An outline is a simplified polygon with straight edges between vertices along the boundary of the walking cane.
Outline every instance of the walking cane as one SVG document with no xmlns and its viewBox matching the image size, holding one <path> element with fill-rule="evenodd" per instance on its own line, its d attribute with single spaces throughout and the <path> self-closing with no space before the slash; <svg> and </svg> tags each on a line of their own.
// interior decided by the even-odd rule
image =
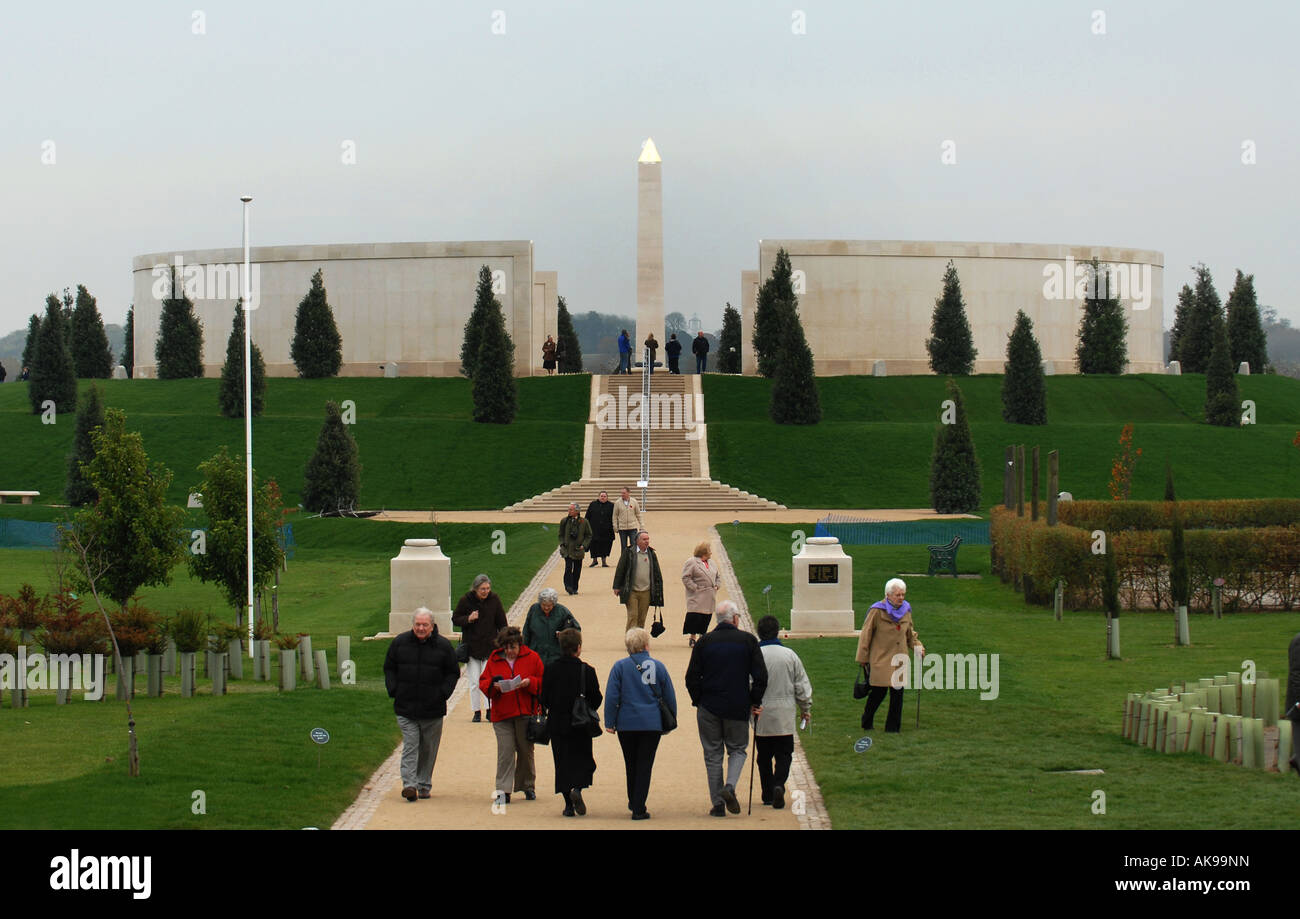
<svg viewBox="0 0 1300 919">
<path fill-rule="evenodd" d="M 753 732 L 753 740 L 751 752 L 751 771 L 749 787 L 747 816 L 752 815 L 752 798 L 754 775 L 754 770 L 756 759 L 756 722 L 757 716 L 751 715 L 751 720 Z"/>
</svg>

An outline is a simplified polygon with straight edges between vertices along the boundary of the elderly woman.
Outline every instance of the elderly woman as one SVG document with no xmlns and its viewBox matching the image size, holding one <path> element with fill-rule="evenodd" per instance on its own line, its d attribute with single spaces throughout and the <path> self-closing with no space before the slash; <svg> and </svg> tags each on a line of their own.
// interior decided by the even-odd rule
<svg viewBox="0 0 1300 919">
<path fill-rule="evenodd" d="M 538 593 L 538 601 L 529 608 L 522 634 L 523 644 L 539 655 L 546 669 L 562 657 L 562 650 L 557 634 L 566 629 L 581 630 L 579 623 L 565 606 L 558 603 L 558 593 L 552 588 L 545 588 Z"/>
<path fill-rule="evenodd" d="M 498 648 L 493 651 L 480 678 L 480 687 L 492 703 L 490 714 L 497 741 L 496 793 L 499 800 L 509 804 L 511 791 L 524 791 L 527 800 L 536 800 L 535 785 L 536 776 L 533 743 L 527 738 L 527 724 L 531 716 L 538 712 L 537 698 L 542 690 L 544 669 L 540 657 L 523 644 L 520 629 L 506 626 L 498 635 Z"/>
<path fill-rule="evenodd" d="M 605 724 L 607 732 L 617 734 L 625 762 L 628 804 L 633 820 L 650 819 L 646 804 L 655 754 L 663 731 L 658 699 L 662 698 L 675 719 L 677 710 L 675 694 L 669 675 L 663 664 L 647 655 L 650 634 L 644 628 L 634 628 L 627 631 L 624 642 L 629 655 L 615 664 L 608 677 L 605 695 Z"/>
<path fill-rule="evenodd" d="M 483 700 L 479 687 L 480 678 L 487 660 L 494 648 L 498 634 L 507 624 L 507 617 L 501 600 L 491 589 L 491 582 L 487 574 L 480 574 L 474 579 L 472 588 L 459 601 L 453 613 L 452 621 L 461 631 L 461 641 L 469 645 L 469 657 L 466 673 L 471 688 L 472 722 L 482 722 L 481 711 Z"/>
<path fill-rule="evenodd" d="M 694 648 L 697 636 L 707 632 L 715 609 L 716 593 L 720 584 L 720 576 L 716 566 L 711 566 L 711 548 L 709 542 L 702 542 L 695 548 L 693 557 L 684 562 L 681 578 L 686 590 L 686 613 L 682 634 L 689 635 L 689 646 Z"/>
<path fill-rule="evenodd" d="M 548 335 L 542 348 L 543 360 L 543 367 L 549 375 L 553 374 L 556 366 L 556 345 L 552 336 Z"/>
<path fill-rule="evenodd" d="M 886 732 L 898 734 L 901 730 L 901 719 L 904 689 L 893 687 L 894 656 L 902 653 L 909 662 L 914 648 L 924 654 L 924 649 L 913 627 L 910 604 L 905 600 L 906 583 L 895 577 L 885 584 L 885 598 L 872 606 L 861 630 L 856 657 L 857 663 L 870 666 L 869 682 L 871 687 L 861 720 L 863 730 L 872 731 L 874 716 L 888 689 L 890 702 L 885 725 Z"/>
<path fill-rule="evenodd" d="M 574 705 L 579 695 L 583 694 L 594 716 L 602 701 L 597 674 L 591 666 L 581 661 L 582 635 L 577 628 L 562 630 L 557 639 L 563 655 L 553 664 L 547 663 L 541 701 L 548 713 L 548 727 L 555 766 L 555 791 L 564 798 L 563 816 L 586 815 L 586 807 L 581 791 L 591 785 L 596 766 L 592 752 L 592 733 L 586 728 L 575 728 L 572 723 Z"/>
</svg>

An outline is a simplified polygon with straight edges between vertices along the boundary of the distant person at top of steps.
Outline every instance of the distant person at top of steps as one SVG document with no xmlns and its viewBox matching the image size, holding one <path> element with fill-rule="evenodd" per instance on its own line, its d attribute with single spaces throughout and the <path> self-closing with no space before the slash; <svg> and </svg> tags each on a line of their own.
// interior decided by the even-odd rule
<svg viewBox="0 0 1300 919">
<path fill-rule="evenodd" d="M 631 374 L 631 346 L 629 332 L 624 328 L 618 338 L 619 358 L 619 367 L 616 373 Z"/>
<path fill-rule="evenodd" d="M 665 352 L 667 357 L 668 371 L 671 374 L 681 374 L 678 362 L 682 347 L 675 333 L 671 335 L 669 340 L 665 346 Z"/>
<path fill-rule="evenodd" d="M 710 348 L 709 343 L 703 331 L 699 331 L 696 338 L 692 343 L 692 352 L 696 356 L 697 366 L 696 374 L 702 374 L 706 372 L 707 358 Z"/>
<path fill-rule="evenodd" d="M 648 361 L 649 373 L 652 374 L 659 345 L 652 332 L 651 332 L 645 341 L 644 345 L 648 352 Z"/>
<path fill-rule="evenodd" d="M 613 528 L 619 533 L 621 551 L 627 551 L 634 544 L 637 531 L 643 528 L 639 503 L 632 497 L 628 488 L 624 487 L 621 494 L 621 499 L 615 503 L 613 514 Z"/>
</svg>

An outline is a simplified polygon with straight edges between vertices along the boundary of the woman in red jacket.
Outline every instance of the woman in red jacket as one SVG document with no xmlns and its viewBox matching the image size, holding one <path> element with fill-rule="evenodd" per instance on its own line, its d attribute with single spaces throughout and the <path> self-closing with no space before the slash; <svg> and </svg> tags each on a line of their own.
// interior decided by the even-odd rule
<svg viewBox="0 0 1300 919">
<path fill-rule="evenodd" d="M 524 791 L 527 800 L 536 800 L 534 749 L 526 734 L 528 718 L 539 710 L 537 700 L 542 688 L 543 664 L 539 655 L 523 644 L 520 629 L 508 626 L 500 631 L 497 641 L 498 648 L 492 652 L 480 678 L 480 688 L 491 703 L 490 714 L 497 742 L 496 794 L 499 803 L 509 803 L 511 791 Z"/>
</svg>

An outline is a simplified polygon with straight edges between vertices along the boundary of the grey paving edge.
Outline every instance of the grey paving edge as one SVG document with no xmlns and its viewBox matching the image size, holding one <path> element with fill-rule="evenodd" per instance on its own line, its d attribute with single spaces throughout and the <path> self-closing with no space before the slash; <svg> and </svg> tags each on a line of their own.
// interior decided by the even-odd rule
<svg viewBox="0 0 1300 919">
<path fill-rule="evenodd" d="M 374 773 L 365 785 L 355 801 L 344 811 L 330 828 L 336 830 L 348 830 L 365 829 L 379 804 L 383 794 L 390 792 L 400 779 L 400 765 L 401 747 L 400 742 L 393 752 Z M 508 622 L 513 625 L 521 625 L 532 603 L 559 560 L 558 547 L 541 567 L 507 613 Z M 458 704 L 469 692 L 468 681 L 463 673 L 448 703 L 448 717 L 452 714 Z M 801 752 L 796 747 L 795 764 L 792 768 L 792 775 L 801 757 Z"/>
<path fill-rule="evenodd" d="M 802 748 L 799 732 L 795 731 L 795 745 L 790 774 L 790 785 L 805 792 L 804 813 L 796 815 L 801 829 L 818 830 L 831 830 L 831 822 L 818 784 Z M 736 603 L 740 613 L 743 627 L 752 632 L 756 630 L 742 591 L 726 552 L 724 543 L 716 527 L 710 527 L 710 542 L 717 560 L 722 582 L 726 586 L 729 598 Z"/>
</svg>

